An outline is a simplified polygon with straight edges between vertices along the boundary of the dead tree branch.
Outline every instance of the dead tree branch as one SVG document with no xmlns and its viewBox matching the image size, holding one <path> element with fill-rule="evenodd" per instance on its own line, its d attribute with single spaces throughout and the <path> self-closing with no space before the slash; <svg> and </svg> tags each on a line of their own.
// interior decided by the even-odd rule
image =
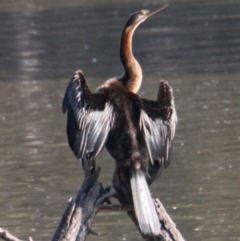
<svg viewBox="0 0 240 241">
<path fill-rule="evenodd" d="M 75 199 L 71 199 L 68 205 L 52 240 L 53 241 L 83 241 L 87 239 L 88 234 L 96 234 L 91 228 L 94 219 L 98 211 L 103 210 L 109 210 L 126 211 L 138 229 L 144 239 L 148 241 L 184 241 L 183 237 L 159 200 L 155 199 L 154 201 L 161 226 L 161 232 L 160 236 L 148 236 L 143 234 L 139 228 L 137 219 L 136 218 L 133 207 L 131 204 L 132 200 L 131 193 L 129 192 L 128 183 L 125 183 L 123 179 L 119 176 L 119 173 L 115 173 L 113 182 L 116 192 L 111 192 L 109 187 L 104 189 L 101 183 L 97 181 L 99 176 L 100 168 L 98 168 L 95 173 L 87 176 L 84 181 Z M 0 228 L 0 237 L 6 241 L 22 241 L 11 234 L 6 230 Z M 114 197 L 118 199 L 121 205 L 113 205 L 108 198 Z M 28 241 L 33 241 L 30 237 Z"/>
<path fill-rule="evenodd" d="M 8 230 L 4 229 L 3 230 L 0 226 L 0 238 L 1 238 L 6 241 L 21 241 L 23 240 L 19 239 L 10 233 Z M 29 237 L 28 241 L 33 241 L 31 237 Z"/>
</svg>

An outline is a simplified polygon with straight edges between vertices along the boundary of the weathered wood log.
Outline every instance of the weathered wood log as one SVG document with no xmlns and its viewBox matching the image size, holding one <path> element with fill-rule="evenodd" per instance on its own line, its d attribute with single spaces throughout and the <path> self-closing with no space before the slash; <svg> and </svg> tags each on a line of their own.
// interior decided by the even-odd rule
<svg viewBox="0 0 240 241">
<path fill-rule="evenodd" d="M 88 234 L 92 233 L 91 228 L 92 223 L 101 203 L 101 202 L 105 202 L 103 198 L 105 191 L 101 183 L 97 182 L 98 176 L 101 168 L 98 168 L 93 175 L 88 175 L 85 179 L 79 191 L 75 200 L 71 200 L 64 214 L 57 230 L 52 240 L 53 241 L 80 241 L 85 240 Z"/>
<path fill-rule="evenodd" d="M 0 228 L 0 236 L 3 240 L 10 241 L 23 241 L 19 239 L 12 235 L 8 230 Z"/>
<path fill-rule="evenodd" d="M 24 241 L 20 239 L 11 234 L 8 230 L 4 229 L 3 230 L 0 226 L 0 238 L 1 238 L 6 241 Z M 28 237 L 28 241 L 32 241 L 34 240 L 30 237 Z"/>
<path fill-rule="evenodd" d="M 94 219 L 98 211 L 103 209 L 108 210 L 126 211 L 137 227 L 144 239 L 148 241 L 158 240 L 159 241 L 184 241 L 183 237 L 159 200 L 155 198 L 154 202 L 161 225 L 161 234 L 157 237 L 144 235 L 139 228 L 137 219 L 136 218 L 133 207 L 128 204 L 132 197 L 124 197 L 119 195 L 130 195 L 127 186 L 123 185 L 127 184 L 122 182 L 123 186 L 116 186 L 116 183 L 121 184 L 115 180 L 114 181 L 115 188 L 117 192 L 111 192 L 109 187 L 104 189 L 101 183 L 98 182 L 98 178 L 100 170 L 98 167 L 94 174 L 90 174 L 86 177 L 75 199 L 71 200 L 68 205 L 52 240 L 53 241 L 83 241 L 87 239 L 88 234 L 96 234 L 91 228 Z M 0 237 L 6 241 L 22 241 L 11 234 L 6 230 L 0 228 Z M 108 198 L 116 197 L 122 205 L 112 205 Z M 106 201 L 107 204 L 103 205 Z M 31 241 L 31 238 L 28 239 Z"/>
<path fill-rule="evenodd" d="M 81 241 L 85 239 L 89 233 L 94 233 L 91 229 L 91 225 L 96 214 L 101 209 L 115 210 L 122 211 L 126 211 L 135 224 L 144 239 L 150 241 L 154 240 L 163 241 L 184 241 L 183 237 L 177 229 L 176 226 L 165 210 L 159 199 L 155 199 L 154 202 L 161 226 L 161 234 L 158 236 L 152 236 L 143 234 L 140 229 L 134 211 L 133 206 L 130 205 L 132 201 L 131 192 L 129 184 L 123 176 L 122 170 L 116 169 L 114 176 L 113 183 L 117 194 L 110 193 L 110 190 L 104 190 L 101 183 L 97 183 L 98 172 L 92 176 L 91 175 L 85 179 L 81 189 L 78 194 L 75 202 L 71 202 L 66 210 L 58 229 L 52 241 Z M 102 205 L 107 198 L 113 196 L 117 197 L 122 206 L 116 205 Z M 84 196 L 84 203 L 77 201 L 82 199 L 83 194 Z M 79 209 L 82 211 L 72 211 Z"/>
</svg>

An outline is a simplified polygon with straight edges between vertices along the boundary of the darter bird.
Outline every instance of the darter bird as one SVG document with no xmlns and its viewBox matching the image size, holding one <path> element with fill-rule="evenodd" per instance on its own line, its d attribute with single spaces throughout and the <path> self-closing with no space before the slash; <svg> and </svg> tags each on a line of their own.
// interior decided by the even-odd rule
<svg viewBox="0 0 240 241">
<path fill-rule="evenodd" d="M 75 155 L 83 164 L 87 162 L 90 167 L 94 171 L 95 158 L 100 152 L 105 147 L 116 162 L 116 166 L 121 167 L 124 172 L 124 176 L 130 185 L 135 213 L 141 230 L 145 234 L 158 236 L 160 233 L 160 224 L 148 186 L 159 176 L 163 168 L 169 166 L 169 154 L 171 149 L 171 145 L 175 132 L 177 117 L 174 103 L 173 90 L 167 81 L 161 81 L 157 99 L 156 101 L 140 98 L 137 94 L 142 82 L 142 70 L 140 65 L 134 56 L 132 50 L 132 40 L 134 32 L 139 25 L 151 16 L 167 6 L 152 12 L 145 10 L 141 10 L 131 15 L 126 23 L 121 35 L 120 52 L 120 56 L 125 72 L 121 77 L 115 77 L 108 80 L 98 88 L 96 93 L 92 93 L 88 87 L 82 71 L 76 71 L 70 81 L 65 94 L 62 105 L 63 114 L 67 111 L 67 133 L 69 145 Z"/>
</svg>

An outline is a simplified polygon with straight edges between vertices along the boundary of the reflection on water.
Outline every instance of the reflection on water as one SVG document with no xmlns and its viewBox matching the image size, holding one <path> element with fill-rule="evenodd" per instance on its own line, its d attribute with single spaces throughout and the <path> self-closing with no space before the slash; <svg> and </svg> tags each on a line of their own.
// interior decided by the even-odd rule
<svg viewBox="0 0 240 241">
<path fill-rule="evenodd" d="M 66 121 L 61 112 L 61 100 L 69 79 L 75 70 L 81 68 L 85 72 L 92 90 L 101 84 L 105 79 L 122 73 L 122 68 L 118 56 L 118 46 L 122 27 L 129 13 L 142 8 L 154 9 L 158 7 L 149 1 L 144 4 L 133 0 L 131 6 L 125 2 L 113 6 L 104 0 L 101 4 L 90 1 L 84 5 L 78 1 L 67 2 L 58 0 L 54 4 L 43 1 L 19 1 L 19 5 L 13 5 L 9 2 L 0 3 L 0 66 L 0 104 L 1 108 L 0 119 L 0 226 L 5 227 L 21 238 L 32 236 L 36 239 L 49 240 L 54 232 L 70 196 L 74 196 L 82 180 L 82 172 L 66 142 L 65 126 Z M 240 4 L 214 1 L 214 4 L 203 2 L 177 1 L 165 10 L 140 26 L 134 38 L 134 51 L 143 67 L 145 79 L 139 94 L 147 98 L 155 98 L 159 79 L 164 78 L 168 79 L 174 88 L 179 121 L 171 165 L 151 188 L 155 197 L 159 197 L 177 224 L 184 237 L 188 240 L 238 240 L 240 223 L 239 196 L 239 173 L 240 167 L 238 159 L 240 153 L 239 72 L 240 49 L 239 20 Z M 98 238 L 90 236 L 88 240 L 142 240 L 136 229 L 126 214 L 100 212 L 93 227 L 99 234 Z M 113 162 L 104 151 L 98 159 L 102 168 L 101 179 L 105 185 L 110 185 L 112 172 Z"/>
</svg>

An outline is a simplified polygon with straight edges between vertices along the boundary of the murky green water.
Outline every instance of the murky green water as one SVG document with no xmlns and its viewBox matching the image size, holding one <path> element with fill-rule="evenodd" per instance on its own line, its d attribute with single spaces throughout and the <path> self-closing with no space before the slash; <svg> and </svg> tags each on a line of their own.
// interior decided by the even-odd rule
<svg viewBox="0 0 240 241">
<path fill-rule="evenodd" d="M 36 240 L 48 240 L 52 237 L 70 197 L 75 195 L 83 177 L 80 166 L 67 145 L 65 132 L 66 118 L 61 112 L 61 101 L 69 79 L 76 69 L 83 69 L 90 87 L 94 89 L 108 78 L 122 73 L 118 52 L 121 30 L 129 14 L 142 8 L 155 9 L 164 4 L 153 1 L 130 1 L 120 1 L 113 4 L 108 1 L 51 1 L 11 1 L 0 1 L 0 177 L 0 226 L 6 228 L 22 239 L 32 236 Z M 147 98 L 156 98 L 156 92 L 160 78 L 168 79 L 174 89 L 179 120 L 171 165 L 151 188 L 155 197 L 159 197 L 182 233 L 187 240 L 204 240 L 213 241 L 240 240 L 240 196 L 239 192 L 240 180 L 239 174 L 240 170 L 239 158 L 240 154 L 240 110 L 239 106 L 240 74 L 240 14 L 240 3 L 233 1 L 216 1 L 211 2 L 203 1 L 172 1 L 168 8 L 140 26 L 134 37 L 134 51 L 143 68 L 144 74 L 144 81 L 139 94 Z M 99 237 L 91 237 L 87 240 L 142 240 L 135 227 L 125 213 L 100 212 L 94 224 L 94 230 L 99 233 Z M 104 151 L 98 159 L 102 171 L 100 180 L 107 186 L 111 183 L 113 162 Z"/>
</svg>

